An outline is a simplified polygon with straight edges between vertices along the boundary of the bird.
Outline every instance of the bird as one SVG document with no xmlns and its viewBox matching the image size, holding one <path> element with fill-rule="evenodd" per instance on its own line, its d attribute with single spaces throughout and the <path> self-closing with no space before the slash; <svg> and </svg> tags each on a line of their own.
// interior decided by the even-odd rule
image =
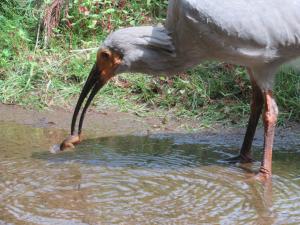
<svg viewBox="0 0 300 225">
<path fill-rule="evenodd" d="M 273 91 L 276 73 L 281 65 L 300 56 L 300 0 L 287 0 L 283 2 L 279 0 L 185 0 L 169 0 L 167 10 L 167 17 L 163 25 L 149 26 L 128 27 L 119 29 L 109 34 L 97 51 L 96 61 L 83 88 L 74 111 L 71 126 L 71 136 L 64 140 L 60 146 L 60 151 L 81 142 L 82 124 L 87 110 L 95 95 L 112 77 L 125 72 L 135 72 L 156 76 L 162 74 L 167 75 L 174 75 L 194 67 L 207 60 L 215 60 L 235 65 L 243 66 L 247 69 L 252 88 L 251 111 L 243 143 L 238 155 L 229 159 L 229 162 L 249 163 L 253 161 L 252 157 L 251 148 L 257 125 L 262 113 L 264 132 L 263 158 L 259 170 L 254 178 L 263 182 L 270 179 L 272 175 L 272 154 L 275 130 L 278 113 L 278 109 Z M 82 105 L 87 98 L 80 117 L 77 134 L 75 132 L 76 121 Z"/>
</svg>

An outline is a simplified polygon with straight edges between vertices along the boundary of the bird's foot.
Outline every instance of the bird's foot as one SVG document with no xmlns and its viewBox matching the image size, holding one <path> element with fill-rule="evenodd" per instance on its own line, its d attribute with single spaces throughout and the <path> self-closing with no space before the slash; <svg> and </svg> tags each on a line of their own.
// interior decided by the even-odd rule
<svg viewBox="0 0 300 225">
<path fill-rule="evenodd" d="M 259 171 L 257 175 L 254 176 L 255 180 L 259 181 L 263 183 L 264 183 L 269 180 L 271 179 L 271 172 L 262 166 L 261 166 Z"/>
<path fill-rule="evenodd" d="M 254 182 L 258 181 L 264 184 L 271 180 L 272 174 L 271 176 L 271 172 L 263 167 L 261 167 L 259 171 L 256 175 L 252 176 L 246 180 L 249 182 Z"/>
<path fill-rule="evenodd" d="M 240 155 L 233 157 L 228 158 L 223 160 L 223 162 L 230 163 L 251 163 L 255 161 L 256 160 L 254 160 L 249 156 L 244 155 L 240 154 Z"/>
</svg>

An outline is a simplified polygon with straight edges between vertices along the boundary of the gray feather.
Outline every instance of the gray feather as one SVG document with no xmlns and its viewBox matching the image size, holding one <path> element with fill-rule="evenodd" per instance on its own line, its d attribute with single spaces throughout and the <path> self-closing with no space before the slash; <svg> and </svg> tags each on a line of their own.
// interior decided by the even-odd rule
<svg viewBox="0 0 300 225">
<path fill-rule="evenodd" d="M 151 74 L 175 74 L 197 65 L 204 60 L 219 60 L 255 69 L 256 80 L 262 89 L 272 89 L 274 73 L 280 65 L 292 59 L 300 57 L 300 0 L 275 0 L 169 0 L 168 15 L 164 27 L 159 26 L 155 27 L 149 26 L 136 27 L 121 29 L 114 32 L 103 42 L 103 47 L 111 48 L 119 52 L 124 56 L 122 65 L 118 68 L 117 72 L 139 72 Z"/>
</svg>

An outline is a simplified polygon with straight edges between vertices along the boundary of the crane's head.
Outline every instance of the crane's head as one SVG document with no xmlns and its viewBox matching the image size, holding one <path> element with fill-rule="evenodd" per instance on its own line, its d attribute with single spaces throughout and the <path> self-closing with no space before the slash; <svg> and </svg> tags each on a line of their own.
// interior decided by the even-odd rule
<svg viewBox="0 0 300 225">
<path fill-rule="evenodd" d="M 97 93 L 106 83 L 106 82 L 116 74 L 116 71 L 122 62 L 122 55 L 118 52 L 115 51 L 108 48 L 103 47 L 98 50 L 96 62 L 93 67 L 82 90 L 73 114 L 71 129 L 71 135 L 74 135 L 75 127 L 76 122 L 78 114 L 85 99 L 87 99 L 80 118 L 78 131 L 78 135 L 80 135 L 85 114 L 90 104 Z"/>
<path fill-rule="evenodd" d="M 163 27 L 133 27 L 118 30 L 109 35 L 100 48 L 97 53 L 97 59 L 83 88 L 79 98 L 73 115 L 71 129 L 71 135 L 74 135 L 76 121 L 78 114 L 85 99 L 88 96 L 80 118 L 78 132 L 80 136 L 85 113 L 95 95 L 106 82 L 115 75 L 124 72 L 140 72 L 152 74 L 164 72 L 165 66 L 172 68 L 175 66 L 171 64 L 165 59 L 174 58 L 175 54 L 175 51 L 169 35 Z"/>
</svg>

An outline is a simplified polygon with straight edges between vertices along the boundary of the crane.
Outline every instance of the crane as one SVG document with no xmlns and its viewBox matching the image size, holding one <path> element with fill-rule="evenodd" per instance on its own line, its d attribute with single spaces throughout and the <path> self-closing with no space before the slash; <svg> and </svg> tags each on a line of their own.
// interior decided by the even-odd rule
<svg viewBox="0 0 300 225">
<path fill-rule="evenodd" d="M 255 178 L 261 181 L 265 181 L 271 178 L 272 168 L 272 153 L 275 129 L 278 113 L 278 108 L 273 93 L 275 75 L 280 65 L 300 56 L 300 0 L 287 0 L 283 2 L 279 0 L 179 0 L 169 0 L 167 18 L 164 25 L 132 27 L 116 30 L 107 37 L 98 51 L 96 61 L 83 88 L 74 111 L 71 127 L 71 135 L 60 144 L 60 150 L 73 146 L 81 141 L 82 124 L 88 107 L 96 94 L 110 78 L 118 74 L 126 72 L 136 72 L 153 75 L 163 74 L 168 75 L 177 74 L 195 66 L 206 60 L 216 60 L 246 67 L 249 75 L 252 86 L 251 112 L 244 140 L 239 155 L 230 159 L 231 162 L 252 162 L 251 153 L 251 147 L 256 128 L 261 114 L 263 115 L 264 133 L 264 153 L 260 169 Z M 86 103 L 81 113 L 77 135 L 75 131 L 76 120 L 82 105 L 87 97 Z"/>
</svg>

